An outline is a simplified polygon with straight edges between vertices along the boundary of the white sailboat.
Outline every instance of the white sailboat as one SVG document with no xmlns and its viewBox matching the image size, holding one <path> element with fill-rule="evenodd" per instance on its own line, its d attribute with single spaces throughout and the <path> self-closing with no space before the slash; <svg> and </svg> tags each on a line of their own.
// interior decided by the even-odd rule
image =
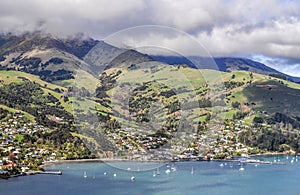
<svg viewBox="0 0 300 195">
<path fill-rule="evenodd" d="M 153 173 L 153 177 L 156 177 L 156 174 L 154 170 Z"/>
<path fill-rule="evenodd" d="M 172 172 L 175 172 L 177 170 L 175 165 L 172 165 L 171 168 Z"/>
<path fill-rule="evenodd" d="M 240 166 L 239 171 L 244 171 L 245 170 L 242 164 L 241 163 L 241 168 Z"/>
<path fill-rule="evenodd" d="M 157 170 L 156 175 L 160 175 L 159 168 L 157 168 Z"/>
<path fill-rule="evenodd" d="M 84 173 L 83 177 L 86 178 L 87 178 L 87 174 L 85 170 Z"/>
<path fill-rule="evenodd" d="M 170 172 L 170 169 L 167 169 L 165 172 L 167 175 L 170 174 L 171 170 Z"/>
<path fill-rule="evenodd" d="M 193 176 L 194 172 L 193 166 L 192 165 L 191 173 Z"/>
<path fill-rule="evenodd" d="M 131 178 L 131 181 L 135 181 L 135 177 L 133 175 Z"/>
</svg>

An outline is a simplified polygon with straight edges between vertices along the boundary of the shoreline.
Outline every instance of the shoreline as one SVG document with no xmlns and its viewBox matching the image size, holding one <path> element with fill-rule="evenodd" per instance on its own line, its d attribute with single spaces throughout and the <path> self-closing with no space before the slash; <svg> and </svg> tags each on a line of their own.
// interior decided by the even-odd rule
<svg viewBox="0 0 300 195">
<path fill-rule="evenodd" d="M 80 163 L 81 162 L 99 162 L 103 163 L 104 161 L 102 159 L 98 159 L 98 158 L 96 159 L 82 159 L 66 160 L 62 160 L 52 161 L 46 162 L 39 166 L 41 168 L 42 168 L 58 164 L 71 163 L 76 162 Z"/>
<path fill-rule="evenodd" d="M 264 156 L 269 156 L 282 155 L 297 156 L 299 155 L 299 153 L 295 153 L 281 152 L 266 152 L 264 153 L 249 155 L 249 157 Z"/>
<path fill-rule="evenodd" d="M 38 167 L 42 168 L 54 165 L 68 163 L 77 163 L 94 162 L 104 163 L 109 162 L 143 162 L 141 163 L 150 162 L 163 162 L 163 163 L 167 162 L 171 162 L 171 159 L 170 161 L 162 160 L 130 160 L 126 159 L 110 158 L 97 158 L 93 159 L 83 159 L 65 160 L 60 160 L 48 162 L 46 162 Z"/>
<path fill-rule="evenodd" d="M 61 160 L 46 162 L 38 167 L 42 170 L 38 171 L 31 171 L 21 174 L 23 173 L 16 175 L 12 175 L 2 178 L 0 176 L 0 179 L 7 179 L 22 176 L 34 175 L 43 173 L 41 174 L 48 172 L 44 168 L 55 165 L 67 163 L 77 163 L 96 162 L 102 163 L 111 162 L 139 162 L 143 163 L 152 162 L 163 162 L 161 163 L 173 162 L 172 160 L 166 161 L 168 160 L 132 160 L 117 158 L 97 158 L 93 159 L 83 159 L 65 160 Z M 267 152 L 265 153 L 256 154 L 252 155 L 249 155 L 250 159 L 252 157 L 267 156 L 286 155 L 294 156 L 298 156 L 299 154 L 300 153 L 294 154 L 293 154 L 285 152 Z M 229 161 L 231 160 L 221 159 L 213 159 L 210 161 L 216 161 L 214 162 L 223 161 Z M 190 159 L 186 159 L 185 160 L 173 161 L 175 162 L 179 162 L 194 161 L 196 160 Z"/>
<path fill-rule="evenodd" d="M 164 162 L 164 163 L 168 162 L 172 162 L 174 160 L 133 160 L 117 158 L 97 158 L 93 159 L 83 159 L 65 160 L 60 160 L 48 162 L 46 162 L 38 167 L 42 168 L 58 164 L 71 163 L 77 163 L 94 162 L 98 162 L 102 163 L 109 162 Z M 264 153 L 249 155 L 250 159 L 252 157 L 267 156 L 286 155 L 294 156 L 298 156 L 299 155 L 298 153 L 294 154 L 289 153 L 285 152 L 266 152 Z M 186 160 L 174 161 L 177 162 L 181 162 L 190 161 L 194 161 L 191 159 L 184 159 Z M 221 160 L 219 159 L 212 159 L 215 160 Z"/>
<path fill-rule="evenodd" d="M 132 160 L 117 158 L 97 158 L 93 159 L 83 159 L 65 160 L 58 160 L 56 161 L 46 162 L 38 167 L 42 168 L 58 164 L 71 163 L 76 163 L 95 162 L 103 163 L 108 162 L 164 162 L 164 163 L 168 162 L 172 162 L 173 160 Z M 299 154 L 290 154 L 286 152 L 267 152 L 265 153 L 264 153 L 249 155 L 250 159 L 252 157 L 267 156 L 286 155 L 294 156 Z M 194 161 L 191 159 L 187 159 L 183 160 L 175 161 L 176 162 L 181 162 L 190 161 Z M 217 161 L 222 159 L 213 159 L 213 161 Z"/>
</svg>

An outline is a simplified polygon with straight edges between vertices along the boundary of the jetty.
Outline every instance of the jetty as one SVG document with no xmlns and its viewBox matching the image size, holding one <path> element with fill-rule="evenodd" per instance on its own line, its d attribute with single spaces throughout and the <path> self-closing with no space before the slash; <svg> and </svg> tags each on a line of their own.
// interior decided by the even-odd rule
<svg viewBox="0 0 300 195">
<path fill-rule="evenodd" d="M 283 162 L 275 162 L 267 161 L 263 161 L 252 159 L 243 160 L 225 159 L 215 159 L 212 161 L 223 162 L 234 162 L 250 164 L 265 164 L 280 165 L 284 165 L 287 163 Z"/>
<path fill-rule="evenodd" d="M 62 171 L 60 170 L 58 171 L 41 171 L 37 173 L 40 174 L 44 174 L 57 175 L 62 175 Z"/>
</svg>

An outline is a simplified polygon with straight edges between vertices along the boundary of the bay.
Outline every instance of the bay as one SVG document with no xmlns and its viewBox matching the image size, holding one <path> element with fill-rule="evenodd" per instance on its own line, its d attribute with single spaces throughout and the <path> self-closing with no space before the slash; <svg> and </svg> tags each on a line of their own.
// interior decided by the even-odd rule
<svg viewBox="0 0 300 195">
<path fill-rule="evenodd" d="M 265 160 L 287 163 L 285 165 L 253 164 L 248 164 L 242 165 L 244 171 L 239 170 L 241 166 L 237 163 L 223 162 L 202 162 L 194 161 L 169 163 L 169 166 L 161 164 L 159 169 L 160 175 L 157 175 L 157 169 L 149 170 L 145 171 L 134 164 L 126 163 L 125 167 L 129 169 L 120 169 L 112 164 L 93 162 L 59 164 L 47 167 L 47 170 L 63 170 L 63 175 L 36 175 L 13 178 L 6 180 L 0 180 L 0 194 L 103 194 L 143 194 L 207 194 L 211 195 L 218 194 L 228 194 L 232 195 L 239 194 L 276 194 L 280 195 L 285 194 L 289 194 L 293 195 L 300 194 L 300 157 L 298 162 L 291 156 L 282 155 L 280 156 L 256 157 Z M 167 169 L 171 170 L 170 174 L 165 173 Z M 172 171 L 172 166 L 176 167 L 176 171 Z M 132 170 L 141 170 L 139 171 L 130 171 Z M 144 166 L 147 167 L 147 162 Z M 131 180 L 134 176 L 134 181 Z"/>
</svg>

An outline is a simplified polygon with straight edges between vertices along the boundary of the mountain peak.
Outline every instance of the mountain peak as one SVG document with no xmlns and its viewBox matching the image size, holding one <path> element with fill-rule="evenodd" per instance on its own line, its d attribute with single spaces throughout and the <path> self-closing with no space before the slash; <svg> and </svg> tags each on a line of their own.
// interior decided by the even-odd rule
<svg viewBox="0 0 300 195">
<path fill-rule="evenodd" d="M 31 50 L 35 48 L 41 49 L 45 49 L 54 48 L 70 53 L 78 57 L 79 58 L 83 58 L 99 41 L 93 39 L 79 34 L 79 35 L 73 37 L 63 38 L 59 38 L 54 36 L 50 34 L 46 34 L 42 32 L 37 31 L 32 33 L 25 33 L 21 35 L 8 34 L 4 34 L 0 35 L 0 55 L 4 55 L 11 52 L 26 52 Z"/>
</svg>

